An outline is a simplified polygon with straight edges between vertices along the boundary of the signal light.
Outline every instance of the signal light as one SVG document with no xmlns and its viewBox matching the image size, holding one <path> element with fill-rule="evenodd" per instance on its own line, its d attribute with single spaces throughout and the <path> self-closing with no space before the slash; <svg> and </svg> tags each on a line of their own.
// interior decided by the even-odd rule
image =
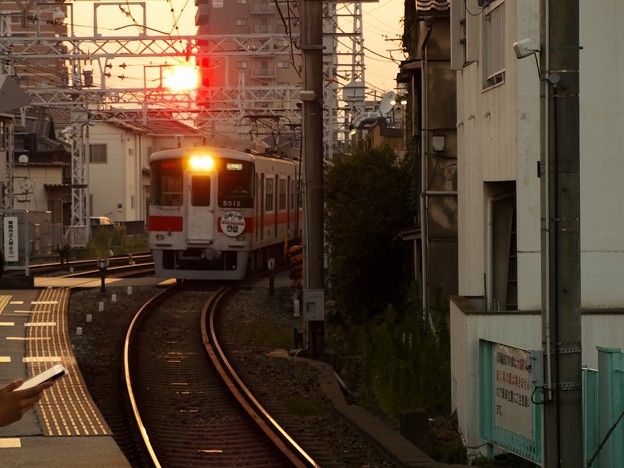
<svg viewBox="0 0 624 468">
<path fill-rule="evenodd" d="M 292 281 L 292 286 L 297 287 L 302 285 L 303 275 L 303 245 L 297 245 L 292 247 L 288 251 L 288 255 L 290 267 L 290 277 Z"/>
</svg>

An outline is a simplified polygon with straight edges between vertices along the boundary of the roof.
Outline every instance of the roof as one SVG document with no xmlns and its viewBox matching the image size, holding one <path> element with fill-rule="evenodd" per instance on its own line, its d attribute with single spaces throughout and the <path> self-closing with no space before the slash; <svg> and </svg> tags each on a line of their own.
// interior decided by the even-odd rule
<svg viewBox="0 0 624 468">
<path fill-rule="evenodd" d="M 435 12 L 446 11 L 450 9 L 450 2 L 447 0 L 416 0 L 416 10 L 420 12 Z"/>
<path fill-rule="evenodd" d="M 161 136 L 176 136 L 180 135 L 193 136 L 203 136 L 200 131 L 175 119 L 149 118 L 144 122 L 142 114 L 138 114 L 132 115 L 127 113 L 122 117 L 112 117 L 103 121 L 105 123 L 128 131 Z"/>
</svg>

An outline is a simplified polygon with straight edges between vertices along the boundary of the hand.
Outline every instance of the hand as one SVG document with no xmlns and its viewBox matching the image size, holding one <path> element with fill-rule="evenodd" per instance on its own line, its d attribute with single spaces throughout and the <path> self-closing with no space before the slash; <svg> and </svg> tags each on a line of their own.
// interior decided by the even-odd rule
<svg viewBox="0 0 624 468">
<path fill-rule="evenodd" d="M 42 391 L 53 386 L 53 382 L 45 382 L 28 389 L 13 391 L 23 383 L 23 379 L 19 379 L 12 382 L 0 389 L 0 426 L 5 426 L 13 423 L 19 420 L 40 398 Z"/>
</svg>

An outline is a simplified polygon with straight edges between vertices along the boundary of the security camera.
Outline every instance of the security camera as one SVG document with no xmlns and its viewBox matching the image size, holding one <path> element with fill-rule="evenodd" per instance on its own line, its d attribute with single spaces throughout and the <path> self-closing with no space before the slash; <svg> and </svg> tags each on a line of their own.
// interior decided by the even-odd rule
<svg viewBox="0 0 624 468">
<path fill-rule="evenodd" d="M 513 46 L 517 59 L 521 59 L 532 55 L 539 50 L 532 47 L 531 40 L 527 38 L 514 43 Z"/>
</svg>

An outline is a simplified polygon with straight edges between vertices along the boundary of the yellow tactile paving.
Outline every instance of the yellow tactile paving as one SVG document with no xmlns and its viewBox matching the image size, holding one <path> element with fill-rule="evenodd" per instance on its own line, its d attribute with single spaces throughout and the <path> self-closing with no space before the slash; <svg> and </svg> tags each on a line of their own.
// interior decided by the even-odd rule
<svg viewBox="0 0 624 468">
<path fill-rule="evenodd" d="M 83 383 L 79 377 L 79 372 L 71 348 L 66 312 L 69 298 L 69 290 L 64 288 L 50 288 L 41 291 L 36 301 L 32 302 L 33 308 L 27 328 L 25 361 L 28 365 L 30 375 L 34 375 L 48 368 L 51 362 L 60 362 L 69 370 L 69 375 L 60 380 L 49 390 L 45 392 L 38 406 L 46 435 L 63 436 L 81 436 L 110 435 L 105 423 L 101 418 L 84 387 Z"/>
<path fill-rule="evenodd" d="M 6 306 L 10 303 L 12 296 L 10 295 L 0 295 L 0 314 L 2 314 Z"/>
</svg>

